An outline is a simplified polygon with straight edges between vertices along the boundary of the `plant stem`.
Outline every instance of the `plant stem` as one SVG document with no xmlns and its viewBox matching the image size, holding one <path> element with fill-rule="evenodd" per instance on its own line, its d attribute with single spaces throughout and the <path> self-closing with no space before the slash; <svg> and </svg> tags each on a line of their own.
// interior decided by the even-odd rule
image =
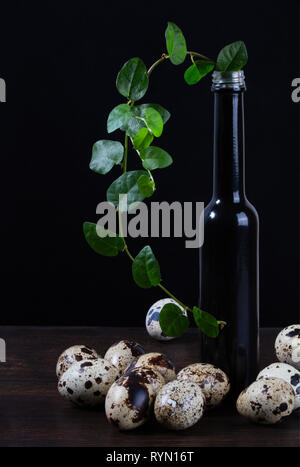
<svg viewBox="0 0 300 467">
<path fill-rule="evenodd" d="M 147 72 L 148 76 L 149 77 L 153 70 L 161 63 L 170 57 L 165 53 L 163 53 L 160 59 L 159 59 L 155 62 L 153 64 L 149 69 Z M 197 52 L 191 51 L 187 51 L 187 55 L 188 53 L 192 58 L 193 56 L 198 57 L 203 59 L 203 60 L 215 63 L 214 60 L 213 60 L 206 56 Z"/>
<path fill-rule="evenodd" d="M 157 66 L 168 58 L 169 58 L 169 55 L 168 55 L 164 53 L 163 53 L 160 59 L 155 62 L 149 69 L 147 73 L 149 77 L 152 72 Z"/>
<path fill-rule="evenodd" d="M 129 251 L 126 243 L 125 242 L 125 246 L 124 250 L 128 256 L 131 260 L 133 263 L 134 259 L 134 258 Z"/>
<path fill-rule="evenodd" d="M 173 299 L 184 308 L 184 309 L 189 311 L 192 312 L 192 310 L 187 306 L 180 301 L 170 292 L 163 286 L 160 284 L 158 284 L 158 288 L 159 287 L 169 296 Z"/>
<path fill-rule="evenodd" d="M 131 260 L 134 261 L 134 259 L 130 252 L 129 252 L 124 236 L 123 226 L 122 219 L 122 213 L 120 209 L 118 211 L 119 229 L 119 235 L 122 239 L 123 237 L 124 245 L 124 250 Z"/>
<path fill-rule="evenodd" d="M 150 170 L 148 168 L 147 171 L 151 181 L 154 183 L 155 183 L 153 176 Z"/>
<path fill-rule="evenodd" d="M 127 169 L 127 163 L 128 147 L 128 136 L 126 132 L 125 133 L 125 142 L 124 146 L 125 146 L 123 162 L 123 173 L 126 173 Z"/>
<path fill-rule="evenodd" d="M 199 53 L 191 51 L 189 51 L 186 53 L 192 56 L 195 56 L 203 59 L 204 60 L 209 61 L 214 63 L 214 60 L 211 59 Z"/>
</svg>

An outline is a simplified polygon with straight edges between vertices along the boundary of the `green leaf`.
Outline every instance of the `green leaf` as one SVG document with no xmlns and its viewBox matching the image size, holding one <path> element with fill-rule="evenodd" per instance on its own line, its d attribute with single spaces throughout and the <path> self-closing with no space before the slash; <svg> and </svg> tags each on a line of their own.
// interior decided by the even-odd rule
<svg viewBox="0 0 300 467">
<path fill-rule="evenodd" d="M 112 168 L 115 164 L 119 164 L 123 159 L 124 149 L 123 145 L 119 142 L 108 140 L 100 140 L 93 145 L 92 153 L 92 157 L 89 165 L 90 169 L 99 174 L 107 174 Z"/>
<path fill-rule="evenodd" d="M 141 193 L 147 198 L 152 196 L 155 190 L 155 184 L 153 180 L 151 180 L 149 176 L 145 174 L 140 176 L 137 183 L 138 183 L 138 187 Z"/>
<path fill-rule="evenodd" d="M 152 107 L 148 107 L 145 112 L 145 116 L 146 122 L 148 127 L 155 137 L 160 137 L 163 131 L 163 120 L 159 112 L 153 108 Z"/>
<path fill-rule="evenodd" d="M 213 62 L 203 61 L 198 60 L 200 61 L 197 61 L 185 71 L 184 78 L 187 84 L 192 85 L 197 83 L 205 76 L 211 71 L 212 71 L 215 65 Z"/>
<path fill-rule="evenodd" d="M 145 175 L 147 173 L 142 170 L 138 170 L 134 171 L 130 171 L 123 174 L 111 184 L 107 191 L 107 200 L 117 206 L 119 205 L 119 195 L 126 194 L 127 196 L 127 206 L 121 209 L 124 210 L 128 209 L 131 204 L 137 202 L 141 202 L 145 197 L 140 191 L 138 187 L 138 180 L 141 175 Z"/>
<path fill-rule="evenodd" d="M 154 138 L 153 137 L 147 128 L 141 128 L 137 134 L 135 136 L 133 140 L 133 145 L 136 150 L 140 150 L 145 149 L 150 146 Z"/>
<path fill-rule="evenodd" d="M 134 139 L 135 136 L 141 128 L 146 128 L 146 123 L 142 120 L 141 120 L 134 117 L 138 117 L 145 118 L 145 112 L 148 107 L 152 107 L 159 112 L 163 120 L 164 125 L 168 121 L 170 117 L 170 113 L 168 111 L 158 104 L 141 104 L 143 105 L 134 106 L 132 110 L 132 116 L 127 123 L 127 124 L 122 126 L 120 130 L 126 131 L 127 135 Z"/>
<path fill-rule="evenodd" d="M 122 126 L 127 124 L 129 119 L 130 119 L 132 114 L 130 106 L 127 104 L 121 104 L 117 106 L 110 112 L 107 122 L 107 129 L 108 133 L 110 133 L 122 127 Z"/>
<path fill-rule="evenodd" d="M 237 71 L 242 69 L 246 64 L 248 60 L 248 56 L 246 47 L 244 41 L 238 41 L 224 47 L 220 52 L 217 59 L 217 71 Z"/>
<path fill-rule="evenodd" d="M 161 279 L 159 263 L 156 259 L 150 246 L 145 246 L 136 257 L 132 265 L 132 273 L 134 280 L 139 287 L 144 288 L 149 288 L 153 286 L 157 286 L 160 282 Z"/>
<path fill-rule="evenodd" d="M 146 67 L 142 60 L 136 57 L 137 58 L 133 58 L 126 62 L 118 74 L 117 78 L 116 83 L 117 88 L 121 95 L 131 100 L 136 101 L 142 98 L 145 94 L 148 88 L 149 80 Z"/>
<path fill-rule="evenodd" d="M 193 308 L 193 314 L 196 325 L 200 328 L 202 332 L 206 334 L 208 336 L 214 338 L 218 336 L 220 331 L 218 322 L 214 316 L 209 313 L 199 309 L 200 308 L 194 307 Z"/>
<path fill-rule="evenodd" d="M 127 124 L 121 127 L 121 130 L 126 131 L 127 135 L 132 138 L 134 138 L 137 133 L 143 128 L 146 128 L 146 123 L 143 121 L 134 117 L 133 117 L 131 118 L 130 118 Z"/>
<path fill-rule="evenodd" d="M 159 315 L 159 323 L 163 333 L 170 337 L 180 337 L 186 331 L 189 326 L 189 321 L 188 317 L 184 315 L 182 310 L 176 305 L 171 303 L 167 303 L 169 304 L 164 305 Z"/>
<path fill-rule="evenodd" d="M 146 149 L 141 151 L 140 155 L 142 159 L 142 163 L 144 168 L 149 170 L 153 170 L 159 168 L 163 168 L 167 167 L 172 164 L 173 161 L 171 156 L 167 152 L 160 148 L 155 146 L 151 146 Z"/>
<path fill-rule="evenodd" d="M 145 117 L 145 115 L 146 109 L 150 107 L 157 111 L 161 116 L 164 124 L 168 121 L 171 115 L 170 114 L 165 108 L 158 104 L 142 104 L 138 106 L 136 106 L 136 108 L 140 117 Z"/>
<path fill-rule="evenodd" d="M 124 239 L 120 237 L 111 231 L 107 230 L 100 226 L 86 221 L 83 225 L 83 230 L 86 240 L 89 245 L 95 252 L 104 256 L 117 256 L 124 248 Z"/>
<path fill-rule="evenodd" d="M 184 62 L 187 52 L 187 48 L 185 39 L 183 34 L 179 27 L 175 24 L 169 21 L 165 34 L 166 41 L 168 53 L 171 61 L 174 65 L 178 65 Z"/>
</svg>

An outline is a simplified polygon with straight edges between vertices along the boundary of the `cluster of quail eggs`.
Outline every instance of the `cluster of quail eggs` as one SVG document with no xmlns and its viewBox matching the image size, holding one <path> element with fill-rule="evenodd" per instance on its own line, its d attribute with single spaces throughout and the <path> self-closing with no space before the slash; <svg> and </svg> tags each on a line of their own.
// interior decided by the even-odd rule
<svg viewBox="0 0 300 467">
<path fill-rule="evenodd" d="M 147 353 L 137 342 L 127 339 L 113 344 L 106 352 L 103 358 L 93 349 L 84 345 L 75 345 L 65 350 L 60 356 L 57 363 L 58 391 L 65 398 L 80 407 L 93 407 L 104 404 L 106 416 L 109 422 L 121 430 L 131 430 L 142 425 L 154 414 L 159 423 L 172 430 L 183 430 L 195 425 L 202 417 L 205 412 L 217 406 L 224 400 L 230 389 L 229 377 L 222 370 L 209 363 L 194 363 L 187 366 L 176 374 L 174 363 L 164 354 L 156 352 Z M 292 413 L 292 411 L 300 407 L 300 325 L 293 325 L 282 330 L 277 337 L 275 344 L 276 354 L 279 361 L 268 366 L 259 373 L 256 380 L 239 395 L 236 404 L 238 412 L 252 421 L 264 424 L 273 424 Z"/>
<path fill-rule="evenodd" d="M 173 430 L 181 430 L 191 427 L 199 421 L 205 411 L 220 404 L 230 389 L 229 379 L 223 371 L 210 364 L 194 363 L 184 368 L 176 375 L 175 367 L 173 363 L 166 355 L 156 352 L 147 353 L 139 344 L 131 340 L 123 340 L 112 345 L 106 352 L 103 359 L 96 350 L 83 345 L 76 345 L 69 348 L 62 353 L 58 360 L 56 370 L 58 378 L 58 391 L 65 398 L 77 406 L 86 407 L 92 407 L 104 404 L 106 416 L 109 422 L 122 430 L 131 430 L 145 423 L 151 416 L 153 412 L 157 421 L 166 427 Z"/>
<path fill-rule="evenodd" d="M 278 335 L 275 342 L 275 347 L 276 355 L 279 361 L 271 364 L 262 370 L 258 375 L 256 381 L 242 391 L 237 400 L 236 406 L 239 413 L 254 422 L 264 424 L 273 424 L 278 422 L 300 407 L 300 325 L 292 325 L 283 329 Z"/>
</svg>

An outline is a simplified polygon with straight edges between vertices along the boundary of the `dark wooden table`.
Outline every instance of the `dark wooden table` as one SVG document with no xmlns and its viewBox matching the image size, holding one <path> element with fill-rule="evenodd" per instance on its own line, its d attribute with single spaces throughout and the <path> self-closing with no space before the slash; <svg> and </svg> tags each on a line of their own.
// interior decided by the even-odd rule
<svg viewBox="0 0 300 467">
<path fill-rule="evenodd" d="M 261 426 L 250 423 L 238 414 L 233 407 L 225 405 L 206 414 L 198 424 L 186 431 L 176 432 L 167 431 L 153 420 L 136 430 L 129 432 L 120 432 L 107 423 L 103 409 L 94 411 L 75 408 L 59 396 L 56 387 L 55 367 L 57 358 L 64 349 L 75 344 L 83 344 L 95 347 L 102 356 L 108 347 L 116 340 L 127 337 L 135 339 L 143 345 L 146 351 L 158 351 L 166 353 L 175 362 L 178 370 L 197 360 L 198 350 L 198 331 L 192 328 L 183 338 L 167 343 L 160 343 L 150 339 L 145 330 L 140 328 L 42 327 L 0 327 L 0 335 L 7 343 L 7 363 L 0 363 L 0 446 L 24 446 L 45 447 L 74 446 L 91 447 L 95 446 L 116 447 L 131 447 L 148 446 L 160 448 L 168 447 L 261 446 L 273 446 L 300 447 L 300 413 L 295 412 L 281 423 L 270 426 Z M 263 329 L 261 333 L 261 368 L 275 361 L 274 342 L 278 329 Z"/>
</svg>

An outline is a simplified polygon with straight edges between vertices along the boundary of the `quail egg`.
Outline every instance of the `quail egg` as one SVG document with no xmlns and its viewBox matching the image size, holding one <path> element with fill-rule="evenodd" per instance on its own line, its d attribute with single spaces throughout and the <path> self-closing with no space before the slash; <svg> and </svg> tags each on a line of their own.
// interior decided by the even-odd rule
<svg viewBox="0 0 300 467">
<path fill-rule="evenodd" d="M 293 388 L 295 393 L 295 405 L 294 410 L 298 409 L 300 406 L 300 372 L 292 366 L 288 364 L 280 362 L 276 362 L 268 366 L 261 371 L 257 376 L 257 380 L 268 377 L 275 377 L 280 378 L 284 380 L 290 384 Z"/>
<path fill-rule="evenodd" d="M 147 353 L 139 357 L 132 362 L 131 368 L 142 367 L 150 368 L 155 370 L 159 372 L 164 378 L 166 383 L 171 381 L 176 378 L 175 366 L 167 356 L 163 354 L 155 352 Z M 129 368 L 128 367 L 127 372 Z"/>
<path fill-rule="evenodd" d="M 294 408 L 295 402 L 295 395 L 292 386 L 282 379 L 274 377 L 258 379 L 240 393 L 236 403 L 236 406 L 239 413 L 254 422 L 262 424 L 273 424 L 279 422 L 282 418 L 291 414 Z"/>
<path fill-rule="evenodd" d="M 79 362 L 83 360 L 94 360 L 102 357 L 97 354 L 96 350 L 84 345 L 75 345 L 68 348 L 59 356 L 56 367 L 56 373 L 58 378 L 75 362 Z"/>
<path fill-rule="evenodd" d="M 119 377 L 118 369 L 114 367 L 111 363 L 104 359 L 100 358 L 94 360 L 85 360 L 74 363 L 63 373 L 58 382 L 58 391 L 62 396 L 76 405 L 90 407 L 102 404 L 110 387 Z"/>
<path fill-rule="evenodd" d="M 279 361 L 287 363 L 291 365 L 300 370 L 300 324 L 296 324 L 287 327 L 282 330 L 278 335 L 275 342 L 275 347 L 276 355 Z"/>
<path fill-rule="evenodd" d="M 198 384 L 202 390 L 206 401 L 205 408 L 211 408 L 217 406 L 224 398 L 230 389 L 230 383 L 227 375 L 223 371 L 211 364 L 199 363 L 194 363 L 182 369 L 177 375 L 177 379 L 183 381 L 190 381 Z"/>
<path fill-rule="evenodd" d="M 149 382 L 152 384 L 156 395 L 160 389 L 165 385 L 165 380 L 163 376 L 157 371 L 153 369 L 141 367 L 137 367 L 139 368 L 132 368 L 126 371 L 125 371 L 124 375 L 133 374 L 140 374 L 150 381 Z"/>
<path fill-rule="evenodd" d="M 122 376 L 111 386 L 107 394 L 105 402 L 105 408 L 106 416 L 109 422 L 117 427 L 121 430 L 131 430 L 136 428 L 145 423 L 149 417 L 150 411 L 154 401 L 155 395 L 155 390 L 153 384 L 153 375 L 150 376 L 145 373 L 144 369 L 139 369 L 139 371 L 134 371 Z"/>
<path fill-rule="evenodd" d="M 139 355 L 145 354 L 145 350 L 143 349 L 141 345 L 132 340 L 126 339 L 118 342 L 112 345 L 107 351 L 104 356 L 104 358 L 112 363 L 116 367 L 119 369 L 119 375 L 121 376 L 125 370 L 135 358 L 141 356 Z"/>
<path fill-rule="evenodd" d="M 175 338 L 167 336 L 163 333 L 159 323 L 159 314 L 165 304 L 171 303 L 177 305 L 182 311 L 184 315 L 187 315 L 186 311 L 174 300 L 169 298 L 164 298 L 166 299 L 161 299 L 154 303 L 150 308 L 147 313 L 145 322 L 147 331 L 150 336 L 155 339 L 159 341 L 169 341 Z"/>
<path fill-rule="evenodd" d="M 183 381 L 175 380 L 165 385 L 158 393 L 154 405 L 154 411 L 157 421 L 166 427 L 173 430 L 181 430 L 189 428 L 198 422 L 202 416 L 205 402 L 205 398 L 199 386 L 195 383 L 188 381 Z"/>
</svg>

